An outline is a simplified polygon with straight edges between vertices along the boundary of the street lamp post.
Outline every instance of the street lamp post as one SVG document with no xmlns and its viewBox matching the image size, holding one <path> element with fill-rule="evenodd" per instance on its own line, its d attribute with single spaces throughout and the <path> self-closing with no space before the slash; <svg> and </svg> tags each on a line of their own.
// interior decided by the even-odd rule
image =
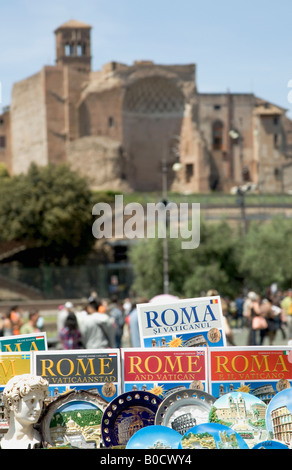
<svg viewBox="0 0 292 470">
<path fill-rule="evenodd" d="M 165 235 L 163 238 L 163 293 L 168 295 L 169 291 L 169 258 L 168 239 L 168 235 L 167 231 L 168 227 L 168 216 L 166 210 L 166 217 L 165 222 L 166 226 L 165 229 Z M 162 201 L 166 208 L 168 202 L 168 190 L 167 186 L 168 182 L 167 177 L 168 171 L 167 160 L 165 155 L 162 162 L 162 195 L 163 199 Z M 172 170 L 175 172 L 180 171 L 182 167 L 181 163 L 179 161 L 179 155 L 180 154 L 176 153 L 176 162 L 172 166 Z"/>
<path fill-rule="evenodd" d="M 243 227 L 243 234 L 246 235 L 247 233 L 247 227 L 246 208 L 245 203 L 246 205 L 245 198 L 246 189 L 242 186 L 240 187 L 238 187 L 237 191 L 238 197 L 239 195 L 238 203 L 241 209 L 241 216 Z"/>
<path fill-rule="evenodd" d="M 165 235 L 163 238 L 163 293 L 168 295 L 169 291 L 169 266 L 168 243 L 168 239 L 167 230 L 168 226 L 167 211 L 166 214 L 166 220 L 165 222 L 166 226 Z M 163 202 L 166 207 L 168 202 L 167 199 L 167 163 L 164 157 L 162 164 L 162 190 Z"/>
<path fill-rule="evenodd" d="M 243 227 L 243 234 L 246 235 L 247 231 L 246 207 L 245 203 L 246 205 L 245 197 L 246 189 L 244 185 L 243 184 L 237 187 L 237 191 L 238 199 L 237 201 L 241 209 L 241 216 Z M 241 134 L 235 129 L 230 129 L 229 134 L 230 138 L 234 141 L 238 141 L 240 150 L 240 159 L 241 177 L 242 183 L 244 182 L 244 178 L 243 155 L 243 138 Z"/>
</svg>

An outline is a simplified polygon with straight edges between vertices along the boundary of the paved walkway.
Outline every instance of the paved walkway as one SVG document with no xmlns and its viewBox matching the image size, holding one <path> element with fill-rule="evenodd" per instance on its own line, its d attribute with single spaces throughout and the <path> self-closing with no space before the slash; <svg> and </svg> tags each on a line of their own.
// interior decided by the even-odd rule
<svg viewBox="0 0 292 470">
<path fill-rule="evenodd" d="M 249 329 L 245 327 L 243 328 L 232 328 L 233 335 L 235 346 L 244 346 L 248 345 Z M 290 339 L 288 336 L 287 329 L 288 328 L 284 327 L 284 331 L 287 338 L 283 338 L 282 332 L 279 330 L 277 331 L 276 336 L 272 345 L 275 346 L 288 346 L 288 340 Z M 267 335 L 264 340 L 263 346 L 265 347 L 270 346 L 269 339 Z"/>
</svg>

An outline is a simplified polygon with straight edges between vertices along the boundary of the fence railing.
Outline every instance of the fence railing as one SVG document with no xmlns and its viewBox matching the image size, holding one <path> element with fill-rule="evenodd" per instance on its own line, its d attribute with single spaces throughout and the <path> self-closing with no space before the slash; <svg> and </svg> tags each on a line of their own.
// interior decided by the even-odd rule
<svg viewBox="0 0 292 470">
<path fill-rule="evenodd" d="M 36 268 L 28 268 L 14 265 L 0 266 L 0 301 L 1 299 L 1 288 L 11 292 L 11 298 L 15 299 L 28 298 L 58 299 L 63 298 L 88 298 L 93 290 L 101 297 L 106 298 L 115 293 L 121 298 L 128 297 L 133 275 L 131 266 L 127 263 L 111 263 L 113 264 L 91 266 L 91 265 L 59 267 L 49 266 L 43 266 Z M 113 275 L 118 282 L 116 285 L 111 282 Z"/>
</svg>

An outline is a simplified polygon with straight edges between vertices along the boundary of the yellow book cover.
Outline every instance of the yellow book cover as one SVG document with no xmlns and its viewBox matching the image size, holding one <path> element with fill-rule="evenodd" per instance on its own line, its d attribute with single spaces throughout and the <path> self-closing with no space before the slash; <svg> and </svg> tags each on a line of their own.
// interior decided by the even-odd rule
<svg viewBox="0 0 292 470">
<path fill-rule="evenodd" d="M 15 376 L 24 374 L 31 373 L 31 356 L 29 352 L 23 353 L 0 353 L 0 386 L 5 386 L 10 379 Z"/>
</svg>

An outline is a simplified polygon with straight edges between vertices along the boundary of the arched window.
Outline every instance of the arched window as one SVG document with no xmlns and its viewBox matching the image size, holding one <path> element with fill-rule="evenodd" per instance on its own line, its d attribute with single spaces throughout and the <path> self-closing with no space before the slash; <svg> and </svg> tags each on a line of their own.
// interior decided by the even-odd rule
<svg viewBox="0 0 292 470">
<path fill-rule="evenodd" d="M 4 149 L 6 146 L 6 137 L 3 135 L 1 135 L 0 138 L 0 149 Z"/>
<path fill-rule="evenodd" d="M 81 44 L 78 44 L 77 47 L 77 56 L 79 56 L 79 57 L 83 55 L 83 48 Z"/>
<path fill-rule="evenodd" d="M 74 54 L 74 45 L 70 44 L 65 44 L 65 55 L 68 56 L 73 56 Z"/>
<path fill-rule="evenodd" d="M 213 150 L 222 150 L 223 146 L 223 123 L 220 121 L 215 121 L 212 126 L 212 144 Z"/>
</svg>

